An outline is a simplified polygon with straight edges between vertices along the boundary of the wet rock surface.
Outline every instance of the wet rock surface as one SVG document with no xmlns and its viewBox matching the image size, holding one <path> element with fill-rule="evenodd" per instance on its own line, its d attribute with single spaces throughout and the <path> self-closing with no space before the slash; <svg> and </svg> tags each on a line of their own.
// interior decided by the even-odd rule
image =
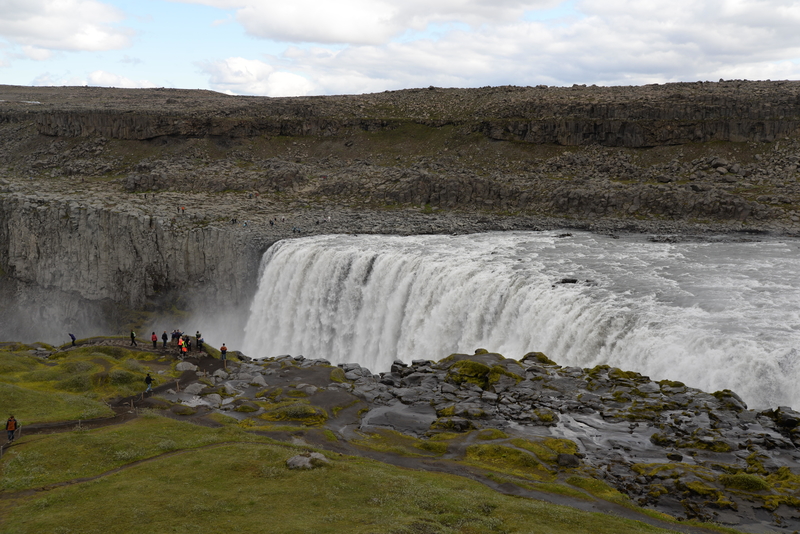
<svg viewBox="0 0 800 534">
<path fill-rule="evenodd" d="M 320 425 L 350 444 L 367 443 L 375 432 L 390 431 L 414 440 L 421 449 L 437 450 L 443 441 L 463 435 L 463 445 L 444 446 L 446 460 L 497 452 L 529 456 L 536 459 L 522 465 L 553 480 L 572 482 L 584 477 L 602 480 L 641 507 L 662 511 L 677 518 L 714 522 L 748 532 L 792 532 L 800 529 L 798 492 L 800 488 L 800 414 L 786 406 L 760 412 L 748 409 L 736 393 L 728 390 L 708 393 L 668 380 L 655 382 L 642 375 L 603 365 L 590 369 L 559 366 L 542 353 L 529 353 L 517 361 L 480 349 L 473 355 L 455 354 L 440 361 L 416 360 L 409 364 L 396 361 L 389 372 L 376 375 L 355 363 L 331 366 L 328 360 L 284 357 L 230 364 L 228 372 L 214 373 L 213 388 L 204 376 L 181 391 L 162 394 L 164 400 L 195 409 L 203 407 L 244 420 L 263 420 L 315 426 Z"/>
</svg>

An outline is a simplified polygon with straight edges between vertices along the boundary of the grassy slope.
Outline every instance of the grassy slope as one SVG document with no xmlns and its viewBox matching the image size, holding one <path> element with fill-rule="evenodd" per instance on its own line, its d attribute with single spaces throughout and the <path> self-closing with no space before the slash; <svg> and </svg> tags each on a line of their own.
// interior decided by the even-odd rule
<svg viewBox="0 0 800 534">
<path fill-rule="evenodd" d="M 525 532 L 574 533 L 665 532 L 636 522 L 498 494 L 476 482 L 454 476 L 406 470 L 362 458 L 332 455 L 332 466 L 308 472 L 287 470 L 284 461 L 304 449 L 260 439 L 232 427 L 212 430 L 151 415 L 122 426 L 89 431 L 23 438 L 24 447 L 13 449 L 2 459 L 3 481 L 5 489 L 31 487 L 94 474 L 169 450 L 177 451 L 86 482 L 37 492 L 34 496 L 3 500 L 1 530 L 5 533 L 60 532 L 140 532 L 144 525 L 151 532 L 215 533 L 233 529 L 242 532 L 343 532 L 386 533 Z M 217 442 L 221 445 L 196 449 Z"/>
<path fill-rule="evenodd" d="M 144 377 L 150 370 L 146 360 L 152 360 L 155 355 L 144 352 L 135 352 L 119 347 L 84 347 L 57 354 L 49 360 L 44 360 L 21 351 L 16 352 L 0 351 L 0 406 L 9 413 L 13 413 L 22 425 L 57 421 L 87 419 L 113 415 L 112 411 L 103 401 L 110 398 L 129 396 L 145 390 Z"/>
<path fill-rule="evenodd" d="M 212 429 L 148 413 L 127 423 L 89 431 L 77 428 L 60 434 L 25 435 L 0 458 L 0 533 L 64 532 L 139 532 L 145 524 L 150 532 L 219 532 L 233 528 L 245 532 L 358 532 L 403 534 L 493 532 L 665 532 L 642 524 L 602 514 L 591 514 L 546 503 L 501 495 L 474 481 L 450 475 L 408 470 L 365 459 L 331 454 L 332 466 L 307 473 L 287 470 L 285 460 L 305 449 L 245 431 L 250 426 L 220 415 L 221 428 Z M 147 355 L 118 347 L 87 347 L 69 351 L 57 360 L 42 361 L 23 350 L 0 353 L 0 406 L 15 408 L 21 421 L 76 420 L 94 409 L 109 409 L 101 400 L 143 388 L 139 382 L 147 368 Z M 520 451 L 489 443 L 505 435 L 484 432 L 480 444 L 470 447 L 465 464 L 487 472 L 491 478 L 525 487 L 525 481 L 539 481 L 535 489 L 589 499 L 583 478 L 570 486 L 552 483 L 547 465 L 551 455 L 572 444 L 563 439 L 537 443 L 520 440 L 515 446 L 535 450 L 542 464 L 527 456 L 525 465 L 515 465 Z M 360 447 L 403 455 L 438 457 L 465 437 L 458 434 L 441 434 L 438 440 L 419 440 L 387 431 L 365 437 Z M 615 502 L 628 499 L 600 482 L 603 491 L 588 490 L 591 494 Z M 258 430 L 303 434 L 298 426 L 258 425 Z M 81 391 L 69 393 L 62 390 L 80 386 Z"/>
</svg>

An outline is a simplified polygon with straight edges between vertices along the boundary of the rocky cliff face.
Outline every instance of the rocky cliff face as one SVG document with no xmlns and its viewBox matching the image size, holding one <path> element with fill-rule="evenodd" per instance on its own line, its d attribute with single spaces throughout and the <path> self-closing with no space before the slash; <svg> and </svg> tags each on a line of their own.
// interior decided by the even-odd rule
<svg viewBox="0 0 800 534">
<path fill-rule="evenodd" d="M 794 234 L 800 231 L 800 82 L 731 82 L 634 87 L 506 87 L 475 89 L 418 89 L 367 95 L 295 98 L 232 97 L 204 91 L 79 88 L 35 88 L 0 86 L 0 264 L 6 293 L 25 293 L 33 310 L 42 308 L 47 291 L 79 296 L 87 303 L 111 302 L 130 309 L 169 307 L 178 298 L 202 293 L 210 303 L 241 306 L 254 283 L 261 253 L 276 239 L 321 232 L 461 232 L 518 228 L 589 227 L 594 229 L 768 231 Z M 64 308 L 64 317 L 80 315 L 72 308 Z M 107 306 L 91 313 L 110 317 Z"/>
<path fill-rule="evenodd" d="M 163 291 L 176 290 L 192 291 L 201 286 L 213 296 L 223 296 L 234 303 L 241 302 L 252 287 L 254 274 L 251 270 L 261 252 L 251 243 L 243 243 L 238 235 L 215 228 L 195 228 L 181 233 L 164 219 L 107 208 L 100 204 L 81 205 L 74 201 L 45 200 L 41 198 L 0 198 L 0 238 L 5 245 L 2 266 L 6 273 L 21 281 L 68 292 L 73 291 L 90 300 L 108 299 L 133 307 L 142 307 L 147 300 Z"/>
<path fill-rule="evenodd" d="M 27 100 L 23 102 L 41 102 L 37 107 L 7 105 L 0 109 L 0 123 L 33 119 L 40 134 L 61 137 L 102 136 L 115 139 L 142 140 L 165 136 L 198 137 L 215 136 L 245 138 L 264 136 L 335 136 L 358 130 L 371 131 L 393 129 L 408 121 L 431 127 L 455 126 L 467 133 L 479 132 L 491 139 L 541 144 L 643 147 L 715 141 L 771 141 L 797 132 L 800 127 L 800 82 L 756 82 L 736 81 L 716 84 L 701 83 L 638 87 L 510 87 L 475 89 L 445 89 L 411 90 L 359 96 L 258 99 L 197 92 L 190 101 L 184 92 L 140 90 L 112 104 L 98 105 L 100 90 L 92 88 L 79 89 L 69 102 Z"/>
</svg>

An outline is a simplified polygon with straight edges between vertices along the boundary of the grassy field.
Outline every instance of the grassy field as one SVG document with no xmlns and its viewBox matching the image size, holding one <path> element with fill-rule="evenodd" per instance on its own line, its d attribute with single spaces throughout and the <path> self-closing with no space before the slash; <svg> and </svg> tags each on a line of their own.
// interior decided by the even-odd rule
<svg viewBox="0 0 800 534">
<path fill-rule="evenodd" d="M 0 534 L 137 532 L 214 533 L 222 532 L 419 534 L 522 533 L 654 533 L 667 531 L 615 516 L 589 513 L 536 500 L 506 496 L 468 478 L 436 472 L 405 469 L 369 459 L 322 451 L 332 463 L 312 471 L 288 470 L 286 459 L 314 449 L 270 438 L 325 435 L 331 443 L 339 440 L 329 429 L 288 423 L 255 425 L 219 414 L 208 419 L 222 426 L 212 428 L 164 416 L 159 411 L 145 410 L 128 422 L 89 430 L 78 423 L 54 434 L 25 434 L 0 457 Z M 111 414 L 107 399 L 142 391 L 144 373 L 160 368 L 162 379 L 173 374 L 173 362 L 159 359 L 162 355 L 130 351 L 124 348 L 95 346 L 66 351 L 46 360 L 35 357 L 25 348 L 0 351 L 0 406 L 9 407 L 23 424 L 48 421 L 70 421 Z M 502 431 L 482 431 L 473 445 L 465 446 L 470 434 L 444 433 L 431 440 L 414 438 L 390 431 L 377 432 L 351 442 L 358 449 L 416 460 L 439 461 L 482 472 L 490 480 L 590 501 L 596 497 L 635 508 L 622 494 L 598 481 L 579 477 L 556 483 L 552 466 L 555 454 L 575 447 L 568 440 L 509 440 Z M 462 460 L 442 457 L 466 446 Z"/>
<path fill-rule="evenodd" d="M 0 532 L 7 533 L 119 533 L 136 532 L 215 533 L 233 530 L 240 532 L 321 533 L 478 533 L 483 532 L 554 533 L 666 532 L 640 523 L 525 499 L 503 496 L 478 483 L 456 476 L 408 470 L 361 458 L 328 453 L 332 465 L 312 471 L 288 471 L 284 461 L 305 449 L 254 436 L 231 426 L 220 429 L 209 429 L 153 415 L 116 427 L 23 438 L 22 445 L 9 451 L 0 463 L 4 494 L 25 488 L 49 486 L 48 490 L 1 500 Z M 97 477 L 83 482 L 68 483 L 82 477 Z"/>
</svg>

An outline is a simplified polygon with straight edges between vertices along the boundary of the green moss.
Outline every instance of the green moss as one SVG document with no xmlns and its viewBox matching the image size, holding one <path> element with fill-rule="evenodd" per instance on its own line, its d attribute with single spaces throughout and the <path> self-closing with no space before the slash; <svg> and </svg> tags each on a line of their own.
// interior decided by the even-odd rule
<svg viewBox="0 0 800 534">
<path fill-rule="evenodd" d="M 289 390 L 286 394 L 287 396 L 292 397 L 298 398 L 303 397 L 308 397 L 308 395 L 306 392 L 299 390 Z"/>
<path fill-rule="evenodd" d="M 548 438 L 543 441 L 544 445 L 559 454 L 577 454 L 578 450 L 577 444 L 570 440 L 564 439 Z"/>
<path fill-rule="evenodd" d="M 698 495 L 705 496 L 718 496 L 718 491 L 714 488 L 706 484 L 701 481 L 692 481 L 685 484 L 686 488 L 692 492 Z"/>
<path fill-rule="evenodd" d="M 742 491 L 753 492 L 765 491 L 770 489 L 769 483 L 762 478 L 756 475 L 747 473 L 741 473 L 737 474 L 720 476 L 719 480 L 725 487 Z"/>
<path fill-rule="evenodd" d="M 441 455 L 446 453 L 448 449 L 448 444 L 441 441 L 421 440 L 414 446 L 422 450 L 434 453 L 438 455 Z"/>
<path fill-rule="evenodd" d="M 171 410 L 173 414 L 187 416 L 196 414 L 197 412 L 195 409 L 189 406 L 181 405 L 175 405 Z"/>
<path fill-rule="evenodd" d="M 534 412 L 541 422 L 546 423 L 551 423 L 556 421 L 556 415 L 553 411 L 545 409 L 535 409 Z"/>
<path fill-rule="evenodd" d="M 327 441 L 334 442 L 339 442 L 338 438 L 335 433 L 328 429 L 324 429 L 323 431 L 323 435 L 324 435 Z"/>
<path fill-rule="evenodd" d="M 523 380 L 523 377 L 514 373 L 508 371 L 499 365 L 494 365 L 491 369 L 488 374 L 487 379 L 487 385 L 493 385 L 499 381 L 500 377 L 505 376 L 509 377 L 515 380 L 516 384 L 517 384 Z"/>
<path fill-rule="evenodd" d="M 329 417 L 324 409 L 301 402 L 291 402 L 272 407 L 266 407 L 267 411 L 258 417 L 268 421 L 298 421 L 308 426 L 319 425 L 323 423 Z"/>
<path fill-rule="evenodd" d="M 540 465 L 533 455 L 510 447 L 492 444 L 477 444 L 467 447 L 465 457 L 466 459 L 481 463 L 496 464 L 516 469 L 537 469 Z"/>
<path fill-rule="evenodd" d="M 455 384 L 469 383 L 477 385 L 483 389 L 486 389 L 488 382 L 488 375 L 491 370 L 490 367 L 482 363 L 469 360 L 462 360 L 453 364 L 449 370 L 446 379 Z"/>
<path fill-rule="evenodd" d="M 762 497 L 763 499 L 763 507 L 770 511 L 776 510 L 779 506 L 784 505 L 796 509 L 800 508 L 800 499 L 796 497 L 787 495 L 767 495 Z"/>
<path fill-rule="evenodd" d="M 612 368 L 608 373 L 608 377 L 611 379 L 622 380 L 620 379 L 629 380 L 633 380 L 638 379 L 643 377 L 639 373 L 632 371 L 623 371 L 618 368 Z"/>
<path fill-rule="evenodd" d="M 566 483 L 576 487 L 581 488 L 598 497 L 623 504 L 626 504 L 630 502 L 628 498 L 615 489 L 609 486 L 601 480 L 576 476 L 572 476 L 566 479 Z"/>
<path fill-rule="evenodd" d="M 433 441 L 444 441 L 453 439 L 462 435 L 457 433 L 447 432 L 440 432 L 432 435 L 429 439 Z"/>
<path fill-rule="evenodd" d="M 430 427 L 431 430 L 452 431 L 456 431 L 467 432 L 475 429 L 474 424 L 470 421 L 466 421 L 466 426 L 462 420 L 457 423 L 450 417 L 439 417 Z"/>
<path fill-rule="evenodd" d="M 677 381 L 666 380 L 662 380 L 657 382 L 660 386 L 664 387 L 677 388 L 682 388 L 686 386 L 683 382 Z"/>
<path fill-rule="evenodd" d="M 337 368 L 332 369 L 330 375 L 330 379 L 332 382 L 341 383 L 347 382 L 343 369 L 337 367 Z"/>
<path fill-rule="evenodd" d="M 556 366 L 557 364 L 548 358 L 544 353 L 540 352 L 531 352 L 524 355 L 523 360 L 528 359 L 534 359 L 542 364 Z"/>
<path fill-rule="evenodd" d="M 488 351 L 488 350 L 481 348 L 479 348 L 474 351 L 475 356 L 476 355 L 482 355 L 490 353 Z"/>
<path fill-rule="evenodd" d="M 440 409 L 436 412 L 438 417 L 453 417 L 455 414 L 455 405 L 451 405 L 444 408 Z"/>
<path fill-rule="evenodd" d="M 596 379 L 611 368 L 609 365 L 598 365 L 593 368 L 586 371 L 587 375 L 591 378 Z"/>
<path fill-rule="evenodd" d="M 250 405 L 248 404 L 242 404 L 233 409 L 235 410 L 234 411 L 242 413 L 250 413 L 258 411 L 258 408 Z"/>
<path fill-rule="evenodd" d="M 508 438 L 508 435 L 500 430 L 491 428 L 480 430 L 477 435 L 477 439 L 484 440 L 491 440 L 504 439 Z"/>
</svg>

